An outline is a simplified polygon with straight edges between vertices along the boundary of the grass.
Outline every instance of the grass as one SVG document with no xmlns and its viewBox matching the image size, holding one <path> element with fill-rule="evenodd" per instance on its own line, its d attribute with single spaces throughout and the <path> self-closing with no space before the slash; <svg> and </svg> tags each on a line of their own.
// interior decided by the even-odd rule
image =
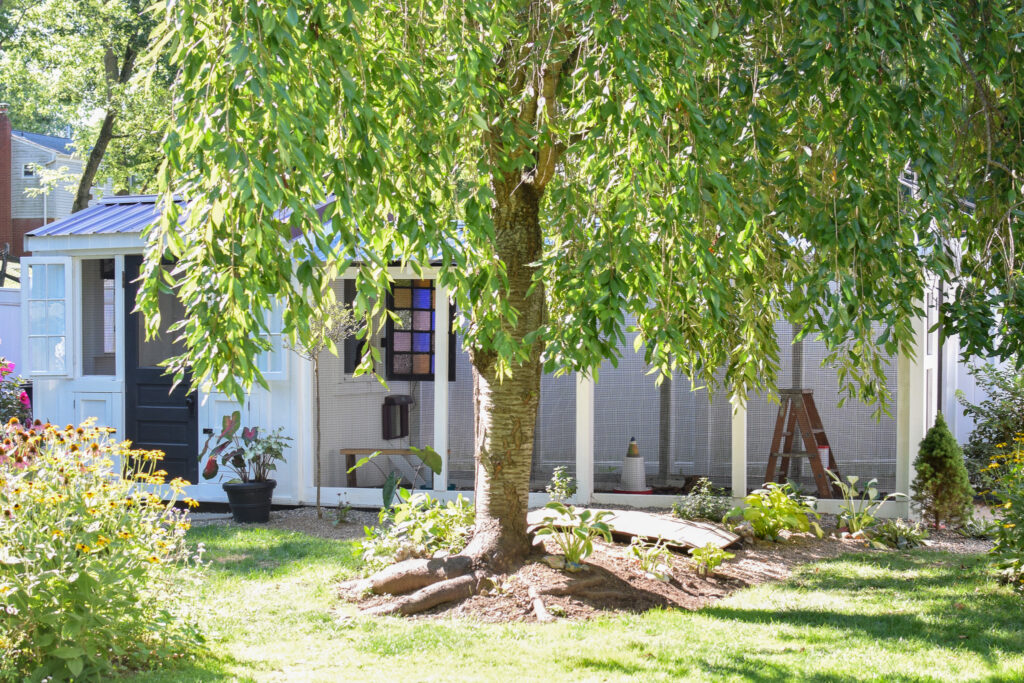
<svg viewBox="0 0 1024 683">
<path fill-rule="evenodd" d="M 454 620 L 373 619 L 356 616 L 353 607 L 336 602 L 334 584 L 353 575 L 358 562 L 352 542 L 322 540 L 293 532 L 211 526 L 190 531 L 193 541 L 205 543 L 211 565 L 203 596 L 210 651 L 200 659 L 133 677 L 140 681 L 236 680 L 303 681 L 365 680 L 458 681 L 557 680 L 596 681 L 742 680 L 753 681 L 1007 681 L 1024 679 L 1024 600 L 993 581 L 983 558 L 926 551 L 854 554 L 802 568 L 790 581 L 746 589 L 700 612 L 660 611 L 575 623 L 494 625 Z"/>
</svg>

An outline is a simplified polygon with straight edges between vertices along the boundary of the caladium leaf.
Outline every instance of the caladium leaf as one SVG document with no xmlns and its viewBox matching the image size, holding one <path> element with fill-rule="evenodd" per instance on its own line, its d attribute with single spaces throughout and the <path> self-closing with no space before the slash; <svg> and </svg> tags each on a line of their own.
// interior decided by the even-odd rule
<svg viewBox="0 0 1024 683">
<path fill-rule="evenodd" d="M 229 439 L 233 437 L 239 428 L 241 420 L 240 417 L 240 411 L 236 410 L 229 416 L 224 416 L 222 423 L 222 431 L 220 437 L 222 439 Z"/>
<path fill-rule="evenodd" d="M 219 473 L 219 467 L 215 457 L 210 457 L 206 465 L 203 470 L 202 475 L 207 480 L 214 478 Z"/>
</svg>

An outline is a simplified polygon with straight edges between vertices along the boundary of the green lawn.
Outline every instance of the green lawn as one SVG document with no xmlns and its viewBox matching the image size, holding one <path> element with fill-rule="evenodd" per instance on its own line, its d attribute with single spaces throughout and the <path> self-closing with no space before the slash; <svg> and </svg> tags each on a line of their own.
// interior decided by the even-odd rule
<svg viewBox="0 0 1024 683">
<path fill-rule="evenodd" d="M 491 625 L 462 621 L 375 619 L 358 617 L 351 606 L 338 604 L 333 594 L 336 582 L 353 574 L 356 561 L 352 542 L 318 540 L 302 534 L 275 530 L 204 527 L 189 532 L 195 542 L 204 542 L 212 562 L 204 591 L 210 653 L 199 661 L 134 677 L 146 681 L 224 680 L 327 681 L 349 680 L 424 681 L 634 680 L 879 681 L 1024 680 L 1024 601 L 990 579 L 982 557 L 929 552 L 856 554 L 803 568 L 791 581 L 748 589 L 698 613 L 662 611 L 577 623 Z"/>
</svg>

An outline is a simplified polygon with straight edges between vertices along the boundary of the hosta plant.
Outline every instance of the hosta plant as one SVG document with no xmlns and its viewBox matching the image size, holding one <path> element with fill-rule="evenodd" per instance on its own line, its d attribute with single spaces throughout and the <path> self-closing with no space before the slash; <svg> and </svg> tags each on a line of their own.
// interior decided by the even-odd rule
<svg viewBox="0 0 1024 683">
<path fill-rule="evenodd" d="M 175 507 L 187 482 L 177 478 L 165 484 L 159 452 L 134 450 L 110 439 L 108 430 L 88 426 L 60 428 L 38 422 L 28 427 L 14 421 L 0 428 L 0 680 L 89 680 L 110 678 L 119 670 L 133 669 L 190 655 L 201 643 L 194 608 L 200 551 L 188 548 L 184 537 L 189 526 L 188 513 Z"/>
<path fill-rule="evenodd" d="M 783 530 L 806 532 L 813 530 L 820 537 L 822 533 L 820 526 L 810 518 L 821 519 L 812 506 L 815 499 L 795 495 L 790 484 L 781 485 L 774 483 L 768 483 L 765 488 L 756 490 L 744 498 L 744 506 L 736 507 L 728 512 L 725 519 L 738 519 L 749 523 L 755 536 L 762 539 L 777 541 Z"/>
<path fill-rule="evenodd" d="M 728 552 L 723 549 L 718 547 L 711 543 L 704 546 L 692 548 L 688 551 L 691 556 L 693 562 L 696 570 L 699 575 L 704 576 L 713 575 L 719 566 L 726 560 L 734 558 L 734 554 Z"/>
<path fill-rule="evenodd" d="M 424 493 L 412 493 L 407 489 L 397 489 L 398 504 L 381 509 L 378 527 L 364 527 L 365 536 L 361 543 L 362 557 L 367 570 L 376 570 L 398 561 L 413 558 L 425 558 L 440 554 L 456 554 L 463 549 L 472 533 L 475 517 L 473 504 L 459 495 L 455 501 L 442 502 Z"/>
<path fill-rule="evenodd" d="M 565 556 L 566 568 L 570 571 L 576 571 L 580 569 L 584 560 L 593 553 L 593 539 L 600 537 L 611 543 L 611 527 L 605 520 L 613 515 L 608 510 L 596 511 L 569 506 L 556 502 L 550 502 L 545 507 L 550 511 L 542 523 L 530 527 L 536 538 L 550 536 Z"/>
<path fill-rule="evenodd" d="M 863 485 L 863 489 L 858 489 L 859 477 L 852 475 L 847 476 L 845 481 L 828 469 L 827 474 L 833 479 L 834 486 L 841 492 L 843 502 L 840 506 L 840 512 L 838 518 L 839 526 L 854 535 L 863 534 L 865 530 L 875 525 L 877 521 L 876 514 L 883 503 L 888 500 L 906 499 L 907 495 L 900 493 L 891 493 L 881 498 L 877 488 L 877 479 L 872 479 Z"/>
<path fill-rule="evenodd" d="M 905 520 L 901 518 L 886 519 L 871 531 L 871 542 L 874 547 L 880 546 L 898 549 L 908 549 L 923 545 L 929 534 L 927 529 L 921 522 Z"/>
<path fill-rule="evenodd" d="M 669 580 L 672 567 L 672 554 L 666 546 L 666 541 L 660 537 L 656 542 L 652 543 L 645 541 L 638 537 L 634 537 L 629 547 L 629 553 L 637 563 L 646 576 L 663 582 Z"/>
</svg>

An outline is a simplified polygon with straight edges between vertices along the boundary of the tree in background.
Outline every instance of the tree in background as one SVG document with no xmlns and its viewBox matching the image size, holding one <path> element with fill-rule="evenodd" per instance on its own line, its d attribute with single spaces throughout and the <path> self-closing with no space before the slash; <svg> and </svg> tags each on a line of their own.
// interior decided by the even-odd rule
<svg viewBox="0 0 1024 683">
<path fill-rule="evenodd" d="M 963 448 L 966 463 L 973 485 L 984 488 L 985 470 L 998 451 L 997 444 L 1012 444 L 1019 435 L 1024 434 L 1024 375 L 1014 368 L 1017 363 L 1009 363 L 1003 366 L 986 363 L 970 367 L 970 372 L 978 388 L 985 397 L 979 404 L 970 403 L 962 390 L 957 390 L 957 399 L 964 409 L 964 415 L 971 419 L 974 426 L 967 444 Z"/>
<path fill-rule="evenodd" d="M 162 156 L 160 145 L 170 118 L 171 97 L 168 87 L 174 76 L 158 53 L 146 53 L 155 21 L 145 0 L 4 0 L 0 7 L 0 100 L 9 102 L 13 126 L 27 130 L 67 136 L 69 127 L 84 162 L 82 174 L 78 179 L 73 208 L 74 212 L 88 205 L 91 189 L 101 172 L 112 179 L 116 190 L 150 191 Z"/>
<path fill-rule="evenodd" d="M 943 522 L 947 525 L 960 523 L 971 516 L 974 492 L 970 485 L 961 448 L 949 430 L 943 415 L 939 413 L 934 424 L 921 442 L 918 456 L 914 464 L 916 474 L 913 485 L 913 500 L 918 503 L 924 516 L 931 519 L 933 527 L 937 529 Z"/>
<path fill-rule="evenodd" d="M 956 2 L 828 3 L 804 0 L 558 2 L 533 0 L 318 4 L 289 0 L 169 1 L 162 31 L 178 74 L 176 119 L 160 180 L 165 197 L 181 192 L 191 203 L 186 217 L 169 201 L 163 223 L 151 231 L 141 306 L 154 326 L 158 290 L 171 288 L 191 313 L 177 328 L 187 349 L 171 366 L 238 397 L 262 378 L 250 360 L 265 347 L 257 333 L 273 299 L 285 302 L 285 332 L 301 342 L 311 336 L 310 320 L 333 299 L 328 283 L 350 265 L 358 265 L 354 311 L 370 325 L 380 324 L 394 261 L 417 271 L 440 256 L 439 281 L 453 293 L 474 371 L 476 418 L 476 532 L 465 552 L 476 564 L 499 569 L 527 553 L 526 510 L 541 371 L 591 372 L 636 330 L 635 346 L 663 377 L 675 371 L 738 396 L 775 383 L 779 349 L 773 326 L 781 317 L 826 343 L 847 394 L 868 402 L 885 403 L 884 365 L 896 351 L 909 351 L 928 273 L 950 278 L 958 266 L 946 245 L 973 250 L 978 242 L 1019 232 L 1017 220 L 991 221 L 1019 201 L 1020 149 L 997 145 L 979 124 L 977 100 L 986 98 L 1009 135 L 1021 99 L 1014 36 L 1024 25 L 1019 11 L 1009 2 L 984 2 L 985 11 Z M 990 206 L 974 215 L 961 210 L 961 199 L 982 186 Z M 907 169 L 918 173 L 916 191 L 907 194 L 896 179 Z M 177 259 L 171 275 L 158 276 L 161 255 Z M 380 354 L 369 345 L 361 369 L 368 371 Z"/>
</svg>

